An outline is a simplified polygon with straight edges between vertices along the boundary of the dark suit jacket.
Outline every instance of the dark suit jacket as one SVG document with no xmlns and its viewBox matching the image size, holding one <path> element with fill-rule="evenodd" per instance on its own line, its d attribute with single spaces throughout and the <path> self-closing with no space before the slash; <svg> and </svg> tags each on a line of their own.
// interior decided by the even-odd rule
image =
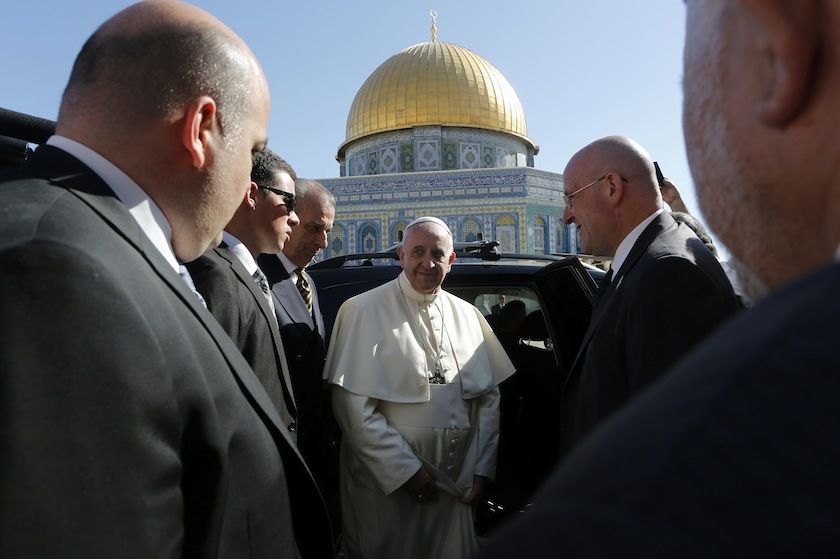
<svg viewBox="0 0 840 559">
<path fill-rule="evenodd" d="M 668 213 L 661 213 L 646 227 L 608 287 L 601 293 L 577 357 L 564 386 L 564 414 L 567 445 L 575 443 L 594 426 L 661 375 L 737 309 L 737 302 L 730 283 L 717 260 L 687 226 L 676 223 Z"/>
<path fill-rule="evenodd" d="M 318 491 L 264 389 L 230 339 L 151 243 L 110 189 L 88 168 L 64 152 L 45 145 L 26 166 L 0 178 L 0 399 L 0 557 L 264 557 L 295 556 L 293 529 L 303 556 L 329 557 L 332 549 L 311 526 L 324 526 L 323 511 L 312 505 Z"/>
<path fill-rule="evenodd" d="M 483 547 L 481 558 L 530 557 L 840 557 L 840 478 L 836 473 L 840 455 L 840 361 L 837 344 L 840 321 L 840 264 L 833 264 L 785 288 L 729 322 L 651 388 L 605 422 L 572 453 L 525 516 Z"/>
<path fill-rule="evenodd" d="M 187 266 L 197 289 L 206 300 L 208 308 L 229 335 L 253 369 L 280 413 L 285 423 L 293 432 L 296 428 L 297 408 L 281 339 L 271 308 L 257 283 L 247 271 L 235 253 L 224 246 L 210 250 Z"/>
<path fill-rule="evenodd" d="M 311 277 L 307 275 L 313 295 L 313 316 L 309 314 L 299 291 L 277 255 L 263 254 L 257 260 L 268 279 L 275 297 L 275 309 L 299 405 L 298 447 L 310 465 L 329 502 L 337 499 L 338 481 L 338 458 L 340 431 L 332 415 L 329 396 L 322 379 L 325 356 L 324 325 L 315 284 Z"/>
<path fill-rule="evenodd" d="M 295 393 L 299 400 L 301 408 L 309 408 L 312 401 L 318 400 L 323 388 L 321 378 L 325 357 L 324 326 L 314 281 L 307 275 L 313 295 L 313 306 L 315 318 L 307 311 L 305 304 L 295 284 L 277 256 L 268 254 L 259 256 L 258 262 L 268 279 L 275 297 L 275 309 L 294 384 Z"/>
</svg>

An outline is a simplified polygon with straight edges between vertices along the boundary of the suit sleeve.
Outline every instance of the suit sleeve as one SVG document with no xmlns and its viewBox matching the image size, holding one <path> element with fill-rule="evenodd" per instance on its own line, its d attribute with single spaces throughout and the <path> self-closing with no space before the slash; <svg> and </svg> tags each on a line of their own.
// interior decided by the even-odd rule
<svg viewBox="0 0 840 559">
<path fill-rule="evenodd" d="M 143 302 L 134 299 L 104 261 L 69 247 L 44 242 L 0 252 L 0 341 L 0 486 L 0 556 L 58 557 L 66 554 L 78 557 L 177 557 L 183 542 L 183 500 L 178 481 L 184 470 L 178 454 L 182 436 L 170 373 L 152 320 L 144 315 Z"/>
<path fill-rule="evenodd" d="M 685 258 L 668 257 L 655 260 L 642 278 L 644 282 L 633 293 L 627 317 L 626 345 L 628 384 L 631 393 L 637 392 L 652 382 L 676 363 L 707 336 L 730 315 L 734 308 L 731 298 L 722 292 L 703 269 Z"/>
</svg>

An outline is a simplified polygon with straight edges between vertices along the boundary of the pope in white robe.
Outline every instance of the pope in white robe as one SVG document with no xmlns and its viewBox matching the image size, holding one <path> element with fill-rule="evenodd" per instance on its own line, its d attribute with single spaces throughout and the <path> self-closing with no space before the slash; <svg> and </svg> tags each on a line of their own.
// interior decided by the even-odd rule
<svg viewBox="0 0 840 559">
<path fill-rule="evenodd" d="M 332 408 L 343 433 L 340 461 L 341 501 L 345 553 L 348 558 L 381 559 L 454 559 L 470 557 L 477 549 L 472 508 L 486 480 L 494 478 L 499 432 L 499 386 L 515 369 L 481 313 L 473 305 L 439 289 L 455 258 L 451 233 L 441 219 L 426 217 L 410 222 L 398 252 L 404 272 L 395 280 L 348 300 L 340 309 L 334 327 L 325 368 L 325 378 L 333 385 Z"/>
</svg>

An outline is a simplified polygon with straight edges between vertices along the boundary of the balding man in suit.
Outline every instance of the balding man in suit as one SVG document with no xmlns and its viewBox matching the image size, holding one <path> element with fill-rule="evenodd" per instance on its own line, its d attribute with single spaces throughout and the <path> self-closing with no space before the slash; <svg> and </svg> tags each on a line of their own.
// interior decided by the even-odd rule
<svg viewBox="0 0 840 559">
<path fill-rule="evenodd" d="M 273 404 L 246 361 L 200 301 L 182 264 L 198 257 L 217 237 L 248 190 L 252 154 L 265 148 L 269 106 L 268 84 L 253 54 L 239 37 L 211 15 L 185 3 L 155 0 L 132 5 L 108 20 L 90 37 L 78 54 L 61 102 L 55 135 L 19 169 L 0 177 L 0 377 L 0 557 L 330 557 L 332 544 L 311 527 L 325 526 L 324 512 L 311 504 L 318 492 Z"/>
<path fill-rule="evenodd" d="M 836 474 L 840 453 L 840 355 L 836 348 L 840 310 L 840 241 L 837 122 L 840 117 L 837 89 L 840 84 L 840 5 L 833 0 L 763 1 L 740 0 L 708 1 L 688 0 L 684 65 L 684 127 L 688 156 L 702 208 L 709 224 L 752 278 L 747 285 L 756 304 L 717 332 L 651 389 L 612 418 L 571 455 L 526 516 L 488 545 L 486 557 L 630 557 L 835 557 L 840 555 L 840 480 Z"/>
<path fill-rule="evenodd" d="M 717 260 L 687 226 L 677 223 L 663 208 L 653 163 L 645 150 L 630 138 L 611 136 L 593 142 L 576 153 L 566 166 L 564 177 L 566 192 L 565 222 L 577 224 L 584 252 L 613 258 L 607 277 L 609 282 L 600 292 L 590 325 L 564 387 L 564 430 L 569 445 L 575 444 L 600 422 L 649 385 L 736 310 L 737 304 L 731 285 Z"/>
</svg>

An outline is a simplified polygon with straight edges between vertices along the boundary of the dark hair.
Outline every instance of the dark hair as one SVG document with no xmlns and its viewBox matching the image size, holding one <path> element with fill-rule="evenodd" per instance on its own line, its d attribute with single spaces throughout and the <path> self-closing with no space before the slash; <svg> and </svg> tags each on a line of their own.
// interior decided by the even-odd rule
<svg viewBox="0 0 840 559">
<path fill-rule="evenodd" d="M 241 46 L 234 44 L 232 39 L 213 29 L 181 24 L 162 23 L 153 29 L 131 34 L 117 34 L 99 30 L 88 39 L 77 56 L 62 98 L 59 119 L 77 110 L 88 111 L 101 107 L 120 124 L 128 126 L 140 121 L 164 116 L 188 101 L 203 95 L 211 96 L 216 103 L 219 122 L 226 141 L 234 141 L 240 133 L 239 119 L 249 97 L 248 87 L 251 81 L 245 77 L 246 65 Z"/>
<path fill-rule="evenodd" d="M 684 212 L 671 212 L 671 216 L 679 223 L 683 223 L 691 229 L 695 234 L 706 246 L 713 255 L 717 258 L 718 256 L 718 251 L 710 235 L 703 225 L 693 216 Z"/>
<path fill-rule="evenodd" d="M 285 171 L 290 176 L 293 181 L 297 181 L 297 176 L 291 165 L 275 153 L 268 149 L 265 149 L 254 154 L 252 160 L 251 180 L 260 187 L 272 187 L 277 181 L 277 173 Z"/>
</svg>

